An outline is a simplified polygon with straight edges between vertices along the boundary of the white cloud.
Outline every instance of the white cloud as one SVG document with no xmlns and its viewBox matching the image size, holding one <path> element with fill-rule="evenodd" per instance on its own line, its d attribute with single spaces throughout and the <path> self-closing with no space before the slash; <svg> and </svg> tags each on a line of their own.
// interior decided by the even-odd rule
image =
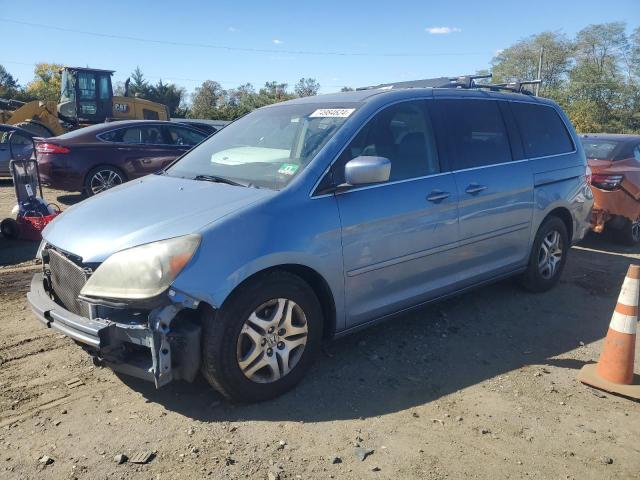
<svg viewBox="0 0 640 480">
<path fill-rule="evenodd" d="M 285 42 L 279 39 L 274 39 L 272 40 L 273 44 L 278 45 L 280 45 L 284 43 Z"/>
<path fill-rule="evenodd" d="M 233 33 L 238 31 L 237 28 L 233 27 L 234 26 L 229 26 L 227 29 L 227 31 Z"/>
<path fill-rule="evenodd" d="M 441 26 L 439 27 L 429 27 L 424 30 L 430 34 L 437 35 L 449 34 L 463 31 L 461 29 L 456 27 Z"/>
</svg>

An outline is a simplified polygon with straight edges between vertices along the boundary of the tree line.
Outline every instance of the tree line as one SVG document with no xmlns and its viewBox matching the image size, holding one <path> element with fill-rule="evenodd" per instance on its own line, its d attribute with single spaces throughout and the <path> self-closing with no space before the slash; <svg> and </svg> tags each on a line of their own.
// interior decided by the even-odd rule
<svg viewBox="0 0 640 480">
<path fill-rule="evenodd" d="M 494 83 L 537 78 L 540 58 L 542 58 L 540 95 L 555 100 L 563 107 L 579 132 L 640 133 L 640 27 L 636 27 L 628 36 L 624 22 L 588 25 L 572 37 L 557 31 L 547 31 L 523 39 L 496 53 L 487 69 L 479 73 L 492 72 Z M 302 78 L 290 89 L 288 84 L 272 81 L 257 89 L 249 82 L 235 88 L 225 89 L 216 80 L 206 80 L 189 95 L 183 87 L 159 80 L 155 83 L 150 82 L 138 66 L 130 76 L 129 94 L 168 105 L 172 117 L 183 117 L 233 120 L 256 108 L 297 97 L 316 95 L 321 86 L 314 78 Z M 58 101 L 60 86 L 59 65 L 42 63 L 35 66 L 33 79 L 23 86 L 0 64 L 0 97 L 26 101 L 34 99 Z M 124 83 L 118 82 L 114 87 L 114 94 L 124 94 Z M 344 86 L 343 91 L 353 90 Z"/>
<path fill-rule="evenodd" d="M 579 132 L 640 133 L 640 27 L 636 27 L 629 36 L 624 22 L 608 23 L 589 25 L 571 38 L 560 32 L 549 31 L 528 37 L 501 51 L 493 58 L 490 69 L 494 82 L 501 82 L 537 78 L 540 55 L 542 53 L 540 96 L 551 98 L 562 106 Z"/>
</svg>

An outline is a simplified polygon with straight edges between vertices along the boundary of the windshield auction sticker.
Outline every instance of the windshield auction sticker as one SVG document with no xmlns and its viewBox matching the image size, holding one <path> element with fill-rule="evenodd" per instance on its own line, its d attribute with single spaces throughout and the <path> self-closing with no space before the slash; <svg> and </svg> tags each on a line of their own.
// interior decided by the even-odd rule
<svg viewBox="0 0 640 480">
<path fill-rule="evenodd" d="M 326 117 L 341 118 L 345 118 L 350 116 L 356 109 L 337 109 L 318 109 L 313 112 L 310 116 L 310 118 Z"/>
</svg>

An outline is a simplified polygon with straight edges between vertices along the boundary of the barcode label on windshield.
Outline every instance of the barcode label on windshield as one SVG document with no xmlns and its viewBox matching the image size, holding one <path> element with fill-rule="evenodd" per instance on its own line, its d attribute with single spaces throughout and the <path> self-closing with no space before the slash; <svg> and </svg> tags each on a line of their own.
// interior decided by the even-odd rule
<svg viewBox="0 0 640 480">
<path fill-rule="evenodd" d="M 310 118 L 327 117 L 341 118 L 345 118 L 349 116 L 353 113 L 355 109 L 318 109 L 310 115 Z"/>
</svg>

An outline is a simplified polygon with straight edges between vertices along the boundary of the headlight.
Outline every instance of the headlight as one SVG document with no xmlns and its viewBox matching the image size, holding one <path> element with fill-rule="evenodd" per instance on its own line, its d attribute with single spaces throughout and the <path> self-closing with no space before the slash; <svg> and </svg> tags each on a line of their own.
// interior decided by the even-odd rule
<svg viewBox="0 0 640 480">
<path fill-rule="evenodd" d="M 98 267 L 81 290 L 81 295 L 122 299 L 142 299 L 154 297 L 165 291 L 192 257 L 198 247 L 200 240 L 200 235 L 189 235 L 151 243 L 116 252 Z"/>
</svg>

